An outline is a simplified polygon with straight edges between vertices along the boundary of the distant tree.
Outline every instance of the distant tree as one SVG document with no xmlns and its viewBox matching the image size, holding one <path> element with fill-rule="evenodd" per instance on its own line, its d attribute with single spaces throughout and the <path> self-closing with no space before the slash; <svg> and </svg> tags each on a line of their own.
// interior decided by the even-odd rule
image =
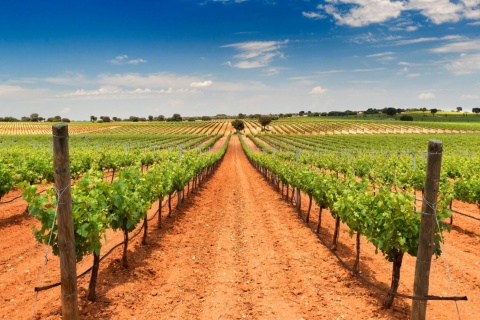
<svg viewBox="0 0 480 320">
<path fill-rule="evenodd" d="M 405 111 L 405 109 L 397 108 L 396 110 L 397 114 L 399 114 Z"/>
<path fill-rule="evenodd" d="M 268 126 L 272 121 L 272 117 L 267 115 L 265 115 L 260 117 L 259 116 L 259 121 L 263 128 L 263 130 L 266 130 L 266 126 Z"/>
<path fill-rule="evenodd" d="M 70 121 L 70 119 L 68 118 L 62 118 L 61 121 L 65 123 L 69 123 Z"/>
<path fill-rule="evenodd" d="M 148 119 L 144 117 L 140 117 L 139 119 L 138 117 L 138 121 L 142 122 L 146 122 L 147 120 Z"/>
<path fill-rule="evenodd" d="M 111 120 L 109 116 L 101 116 L 100 119 L 104 122 L 111 122 Z"/>
<path fill-rule="evenodd" d="M 183 119 L 180 114 L 176 113 L 170 118 L 170 121 L 177 122 L 181 122 Z"/>
<path fill-rule="evenodd" d="M 202 116 L 201 119 L 203 121 L 210 121 L 211 119 L 211 117 L 209 116 Z"/>
<path fill-rule="evenodd" d="M 431 115 L 436 115 L 434 114 L 438 112 L 438 109 L 432 108 L 434 109 L 430 109 L 430 112 L 433 114 Z"/>
<path fill-rule="evenodd" d="M 424 107 L 424 108 L 419 109 L 423 112 L 423 115 L 425 115 L 425 113 L 428 109 Z"/>
<path fill-rule="evenodd" d="M 97 119 L 97 117 L 92 115 L 91 117 L 90 115 L 90 120 L 91 122 L 95 122 Z"/>
<path fill-rule="evenodd" d="M 409 115 L 402 115 L 400 118 L 401 121 L 413 121 L 413 117 Z"/>
<path fill-rule="evenodd" d="M 30 122 L 31 120 L 31 118 L 30 117 L 22 116 L 21 119 L 22 122 Z"/>
<path fill-rule="evenodd" d="M 330 111 L 329 113 L 328 111 L 328 116 L 336 116 L 334 117 L 344 116 L 344 113 L 340 111 Z"/>
<path fill-rule="evenodd" d="M 323 112 L 319 115 L 323 117 L 329 116 L 328 115 L 328 113 L 327 112 Z"/>
<path fill-rule="evenodd" d="M 305 112 L 303 111 L 301 111 L 297 114 L 300 116 L 304 116 Z"/>
<path fill-rule="evenodd" d="M 472 112 L 478 115 L 479 112 L 480 114 L 480 108 L 472 108 Z"/>
<path fill-rule="evenodd" d="M 5 122 L 18 122 L 19 120 L 17 118 L 8 116 L 6 117 L 4 117 L 3 120 Z"/>
<path fill-rule="evenodd" d="M 161 115 L 160 115 L 156 117 L 156 121 L 163 121 L 161 122 L 165 121 L 165 116 Z"/>
<path fill-rule="evenodd" d="M 384 113 L 390 116 L 395 116 L 395 115 L 397 112 L 396 108 L 389 107 L 391 108 L 387 108 L 383 109 L 383 113 Z"/>
<path fill-rule="evenodd" d="M 148 116 L 148 121 L 153 121 L 154 119 L 155 118 L 151 115 Z"/>
<path fill-rule="evenodd" d="M 243 121 L 238 119 L 231 121 L 232 126 L 236 129 L 237 132 L 239 132 L 243 130 L 244 130 L 245 126 Z"/>
<path fill-rule="evenodd" d="M 53 122 L 61 122 L 62 121 L 62 117 L 58 115 L 54 117 L 53 118 Z"/>
<path fill-rule="evenodd" d="M 457 112 L 460 112 L 464 109 L 460 106 L 456 107 Z"/>
<path fill-rule="evenodd" d="M 378 114 L 380 111 L 374 108 L 369 108 L 363 113 L 366 114 Z"/>
<path fill-rule="evenodd" d="M 245 119 L 246 115 L 242 113 L 239 113 L 238 116 L 239 119 Z"/>
<path fill-rule="evenodd" d="M 130 121 L 134 122 L 138 122 L 139 121 L 139 117 L 134 116 L 130 116 L 129 119 Z"/>
<path fill-rule="evenodd" d="M 39 114 L 37 113 L 32 113 L 30 116 L 30 121 L 34 122 L 38 122 L 39 120 Z"/>
</svg>

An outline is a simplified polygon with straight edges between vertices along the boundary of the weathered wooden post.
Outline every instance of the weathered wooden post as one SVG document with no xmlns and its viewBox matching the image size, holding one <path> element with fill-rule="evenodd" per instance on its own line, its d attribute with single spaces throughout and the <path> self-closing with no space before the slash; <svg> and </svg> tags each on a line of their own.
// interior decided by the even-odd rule
<svg viewBox="0 0 480 320">
<path fill-rule="evenodd" d="M 54 158 L 54 173 L 55 187 L 57 191 L 58 241 L 60 257 L 62 316 L 65 320 L 78 319 L 77 284 L 75 242 L 74 235 L 72 211 L 72 205 L 70 183 L 70 166 L 68 142 L 68 125 L 64 124 L 57 124 L 52 126 Z"/>
<path fill-rule="evenodd" d="M 301 211 L 301 196 L 300 192 L 301 192 L 300 188 L 296 188 L 296 195 L 295 193 L 296 201 L 296 209 L 298 214 L 300 215 Z M 299 161 L 299 152 L 300 154 L 299 148 L 296 148 L 296 163 L 300 162 Z M 292 196 L 293 198 L 293 193 Z"/>
<path fill-rule="evenodd" d="M 429 278 L 432 256 L 434 248 L 434 232 L 436 224 L 436 205 L 439 186 L 441 162 L 442 158 L 442 141 L 430 140 L 428 145 L 426 177 L 424 191 L 424 196 L 422 205 L 419 244 L 416 262 L 414 285 L 414 297 L 424 297 L 428 295 L 429 283 Z M 424 320 L 426 317 L 426 312 L 427 300 L 413 300 L 412 305 L 411 320 Z"/>
</svg>

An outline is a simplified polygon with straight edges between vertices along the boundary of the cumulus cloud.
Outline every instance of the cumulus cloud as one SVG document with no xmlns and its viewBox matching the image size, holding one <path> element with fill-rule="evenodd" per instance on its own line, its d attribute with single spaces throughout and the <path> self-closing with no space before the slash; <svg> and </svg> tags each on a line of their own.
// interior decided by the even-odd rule
<svg viewBox="0 0 480 320">
<path fill-rule="evenodd" d="M 328 92 L 328 89 L 324 88 L 320 87 L 322 86 L 318 86 L 313 88 L 312 88 L 310 92 L 309 93 L 309 94 L 314 95 L 319 95 L 324 94 Z"/>
<path fill-rule="evenodd" d="M 435 99 L 436 97 L 434 93 L 430 92 L 423 92 L 419 94 L 418 99 L 422 100 Z"/>
<path fill-rule="evenodd" d="M 284 58 L 284 54 L 279 50 L 288 43 L 288 39 L 284 41 L 256 41 L 237 43 L 222 46 L 222 48 L 233 48 L 241 53 L 239 53 L 233 57 L 237 61 L 232 63 L 229 60 L 226 64 L 233 67 L 245 69 L 252 68 L 266 67 L 276 58 Z"/>
<path fill-rule="evenodd" d="M 198 82 L 193 82 L 189 85 L 192 87 L 200 88 L 201 87 L 207 87 L 212 85 L 214 83 L 210 80 L 206 80 L 208 81 Z"/>
<path fill-rule="evenodd" d="M 328 14 L 334 17 L 339 25 L 346 25 L 354 27 L 359 27 L 368 25 L 374 23 L 380 23 L 390 19 L 399 17 L 401 13 L 405 8 L 404 3 L 400 1 L 380 0 L 326 0 L 327 5 L 319 5 L 318 8 L 323 10 Z M 350 5 L 348 10 L 346 11 L 342 9 L 346 5 Z"/>
<path fill-rule="evenodd" d="M 407 9 L 412 10 L 419 10 L 421 13 L 423 15 L 430 19 L 434 24 L 439 24 L 447 22 L 455 22 L 459 21 L 462 17 L 462 12 L 465 7 L 461 4 L 457 4 L 453 3 L 448 0 L 411 0 L 407 5 Z"/>
<path fill-rule="evenodd" d="M 395 0 L 325 0 L 326 4 L 317 7 L 333 17 L 339 25 L 346 25 L 354 27 L 359 27 L 368 25 L 374 23 L 381 23 L 391 19 L 399 18 L 402 12 L 411 11 L 418 12 L 427 18 L 435 24 L 440 24 L 448 22 L 456 22 L 462 19 L 480 19 L 480 0 L 464 0 L 453 2 L 449 0 L 405 0 L 401 1 Z M 404 30 L 413 31 L 418 28 L 414 26 L 411 26 Z"/>
<path fill-rule="evenodd" d="M 122 65 L 127 64 L 136 65 L 142 63 L 146 63 L 147 61 L 143 59 L 127 59 L 130 57 L 127 55 L 120 55 L 111 60 L 109 60 L 109 63 L 115 65 Z"/>
</svg>

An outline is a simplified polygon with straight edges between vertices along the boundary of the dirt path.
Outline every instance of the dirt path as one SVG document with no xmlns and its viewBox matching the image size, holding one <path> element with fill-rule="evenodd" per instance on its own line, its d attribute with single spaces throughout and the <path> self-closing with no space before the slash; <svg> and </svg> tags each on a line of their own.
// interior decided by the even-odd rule
<svg viewBox="0 0 480 320">
<path fill-rule="evenodd" d="M 121 268 L 121 250 L 117 250 L 101 264 L 97 289 L 98 299 L 94 304 L 85 299 L 89 275 L 79 281 L 79 302 L 81 319 L 367 319 L 409 319 L 410 300 L 397 299 L 391 310 L 381 309 L 382 295 L 354 278 L 303 224 L 292 206 L 252 168 L 243 152 L 236 135 L 231 140 L 225 159 L 215 173 L 195 191 L 187 196 L 182 207 L 174 211 L 170 219 L 163 213 L 163 229 L 157 229 L 152 221 L 149 231 L 149 244 L 141 245 L 138 237 L 131 243 L 129 251 L 130 269 Z M 0 264 L 0 319 L 28 319 L 33 305 L 32 287 L 36 285 L 44 247 L 36 244 L 29 230 L 32 218 L 16 216 L 14 224 L 2 225 Z M 463 269 L 467 273 L 458 279 L 458 294 L 473 294 L 473 300 L 461 305 L 462 319 L 474 319 L 478 309 L 479 284 L 478 255 L 471 252 L 479 248 L 479 227 L 466 234 L 460 232 L 469 225 L 459 217 L 458 224 L 450 235 L 449 253 L 452 271 L 457 276 Z M 373 278 L 384 286 L 389 283 L 391 266 L 366 243 L 362 248 L 361 270 L 365 276 Z M 61 319 L 59 293 L 57 288 L 39 293 L 36 311 L 36 319 Z M 455 307 L 452 302 L 434 302 L 429 304 L 429 319 L 456 319 Z M 349 262 L 354 256 L 354 241 L 348 237 L 347 229 L 342 228 L 339 251 Z M 411 280 L 413 258 L 407 258 L 403 267 L 400 291 L 407 293 L 412 284 Z M 46 268 L 46 282 L 53 282 L 58 276 L 58 259 L 52 256 Z M 322 236 L 330 238 L 334 221 L 326 211 L 322 225 Z M 448 295 L 448 281 L 444 280 L 441 285 L 432 285 L 435 294 Z M 92 263 L 87 259 L 79 263 L 77 270 L 82 271 Z M 117 240 L 113 234 L 109 241 L 113 245 Z M 316 210 L 311 215 L 315 224 Z M 444 263 L 436 262 L 435 268 Z"/>
</svg>

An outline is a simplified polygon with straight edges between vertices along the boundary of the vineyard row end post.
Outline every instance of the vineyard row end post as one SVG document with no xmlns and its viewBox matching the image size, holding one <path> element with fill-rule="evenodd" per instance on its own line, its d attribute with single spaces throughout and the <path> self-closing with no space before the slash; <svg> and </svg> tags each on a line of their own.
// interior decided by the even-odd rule
<svg viewBox="0 0 480 320">
<path fill-rule="evenodd" d="M 55 186 L 57 193 L 57 209 L 58 241 L 60 257 L 61 298 L 62 306 L 62 317 L 66 320 L 76 320 L 79 318 L 78 314 L 76 262 L 75 242 L 74 235 L 72 208 L 70 172 L 70 164 L 68 144 L 68 125 L 64 124 L 56 124 L 52 126 L 54 159 L 53 163 Z"/>
<path fill-rule="evenodd" d="M 430 270 L 433 251 L 435 246 L 434 239 L 434 232 L 436 224 L 436 206 L 439 186 L 442 155 L 443 146 L 441 141 L 435 140 L 429 140 L 428 147 L 426 176 L 424 190 L 424 198 L 422 204 L 419 241 L 419 245 L 416 262 L 414 284 L 414 297 L 424 297 L 428 295 Z M 411 320 L 422 320 L 426 319 L 426 314 L 427 300 L 413 300 L 412 305 Z"/>
</svg>

